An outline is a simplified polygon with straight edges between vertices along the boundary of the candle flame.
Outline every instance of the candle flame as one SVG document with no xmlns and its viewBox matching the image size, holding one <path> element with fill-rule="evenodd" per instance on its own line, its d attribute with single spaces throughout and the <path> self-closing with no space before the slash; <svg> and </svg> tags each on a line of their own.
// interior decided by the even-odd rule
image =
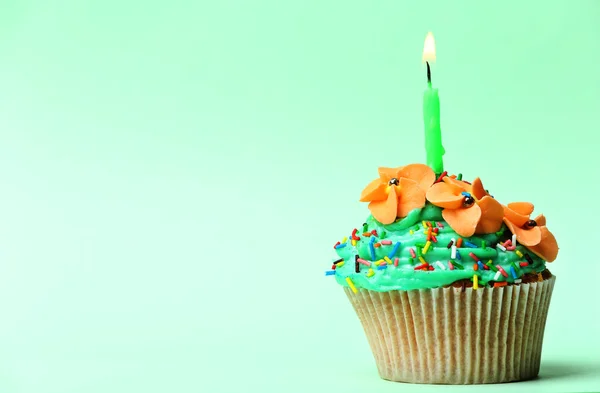
<svg viewBox="0 0 600 393">
<path fill-rule="evenodd" d="M 436 55 L 435 40 L 432 32 L 429 32 L 426 37 L 425 39 L 423 51 L 422 60 L 424 62 L 435 62 L 436 60 Z"/>
</svg>

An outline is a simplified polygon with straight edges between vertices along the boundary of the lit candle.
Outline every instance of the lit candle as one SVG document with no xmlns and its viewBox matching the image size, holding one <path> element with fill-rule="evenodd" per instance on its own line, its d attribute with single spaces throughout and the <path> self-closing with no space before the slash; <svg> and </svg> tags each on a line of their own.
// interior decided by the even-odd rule
<svg viewBox="0 0 600 393">
<path fill-rule="evenodd" d="M 443 156 L 445 152 L 442 144 L 440 122 L 440 103 L 438 93 L 438 89 L 433 89 L 431 81 L 431 72 L 429 62 L 434 62 L 436 58 L 435 47 L 435 41 L 431 31 L 426 37 L 423 52 L 423 60 L 427 66 L 427 81 L 428 85 L 424 93 L 423 104 L 423 109 L 425 136 L 426 160 L 428 165 L 439 175 L 443 172 Z"/>
</svg>

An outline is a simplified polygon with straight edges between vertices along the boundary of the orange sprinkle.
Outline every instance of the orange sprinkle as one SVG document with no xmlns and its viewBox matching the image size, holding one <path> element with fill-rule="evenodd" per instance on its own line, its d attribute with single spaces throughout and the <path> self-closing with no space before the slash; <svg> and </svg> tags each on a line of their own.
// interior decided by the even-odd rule
<svg viewBox="0 0 600 393">
<path fill-rule="evenodd" d="M 476 263 L 473 264 L 473 268 L 476 272 L 478 269 L 478 264 Z"/>
<path fill-rule="evenodd" d="M 371 233 L 367 232 L 363 233 L 363 236 L 368 237 L 372 236 L 371 235 Z"/>
<path fill-rule="evenodd" d="M 494 283 L 494 287 L 500 287 L 507 286 L 507 282 L 506 281 L 502 281 L 500 282 L 496 282 Z"/>
<path fill-rule="evenodd" d="M 456 244 L 458 249 L 459 248 L 462 246 L 463 239 L 461 238 L 463 237 L 459 237 Z"/>
<path fill-rule="evenodd" d="M 381 244 L 379 243 L 374 243 L 374 247 L 377 248 L 381 247 Z"/>
<path fill-rule="evenodd" d="M 454 175 L 449 176 L 450 178 L 455 179 L 457 178 L 457 175 L 452 174 Z"/>
</svg>

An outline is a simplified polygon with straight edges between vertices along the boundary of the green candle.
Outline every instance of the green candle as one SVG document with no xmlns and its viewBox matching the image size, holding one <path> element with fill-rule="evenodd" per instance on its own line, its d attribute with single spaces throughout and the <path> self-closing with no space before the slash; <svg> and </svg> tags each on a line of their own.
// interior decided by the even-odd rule
<svg viewBox="0 0 600 393">
<path fill-rule="evenodd" d="M 426 160 L 428 165 L 439 175 L 443 172 L 443 156 L 445 152 L 443 147 L 441 138 L 440 115 L 440 103 L 438 93 L 438 89 L 433 88 L 431 82 L 431 74 L 428 60 L 435 60 L 435 44 L 433 36 L 430 32 L 426 37 L 423 54 L 423 60 L 427 62 L 427 73 L 428 85 L 424 93 L 423 104 L 423 111 L 425 135 Z"/>
</svg>

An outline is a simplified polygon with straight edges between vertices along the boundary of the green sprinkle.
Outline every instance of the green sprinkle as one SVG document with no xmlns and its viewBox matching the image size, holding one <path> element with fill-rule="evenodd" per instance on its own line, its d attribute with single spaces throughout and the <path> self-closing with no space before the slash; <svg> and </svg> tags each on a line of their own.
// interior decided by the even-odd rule
<svg viewBox="0 0 600 393">
<path fill-rule="evenodd" d="M 513 261 L 512 263 L 511 261 L 511 266 L 514 268 L 516 273 L 520 272 L 519 271 L 518 268 Z"/>
<path fill-rule="evenodd" d="M 410 257 L 409 260 L 410 263 L 413 264 L 414 264 L 414 258 Z"/>
<path fill-rule="evenodd" d="M 380 239 L 384 239 L 386 236 L 386 232 L 384 231 L 383 230 L 380 236 Z"/>
<path fill-rule="evenodd" d="M 417 231 L 421 228 L 420 227 L 417 223 L 417 225 L 415 225 L 414 230 Z"/>
<path fill-rule="evenodd" d="M 493 264 L 491 260 L 489 260 L 486 264 L 489 268 L 495 272 L 498 272 L 498 270 Z"/>
<path fill-rule="evenodd" d="M 457 267 L 461 270 L 464 270 L 464 267 L 459 263 L 454 260 L 452 260 L 452 264 L 456 267 Z"/>
<path fill-rule="evenodd" d="M 457 177 L 457 181 L 458 179 L 459 181 L 462 180 L 462 175 L 463 177 L 462 173 L 459 173 Z"/>
<path fill-rule="evenodd" d="M 417 257 L 422 256 L 421 249 L 421 247 L 416 247 L 417 251 Z"/>
<path fill-rule="evenodd" d="M 481 245 L 482 243 L 482 247 L 480 248 L 485 249 L 487 246 L 485 240 L 482 240 Z"/>
<path fill-rule="evenodd" d="M 415 242 L 415 246 L 420 247 L 425 247 L 426 244 L 421 242 L 417 242 L 416 244 Z"/>
</svg>

